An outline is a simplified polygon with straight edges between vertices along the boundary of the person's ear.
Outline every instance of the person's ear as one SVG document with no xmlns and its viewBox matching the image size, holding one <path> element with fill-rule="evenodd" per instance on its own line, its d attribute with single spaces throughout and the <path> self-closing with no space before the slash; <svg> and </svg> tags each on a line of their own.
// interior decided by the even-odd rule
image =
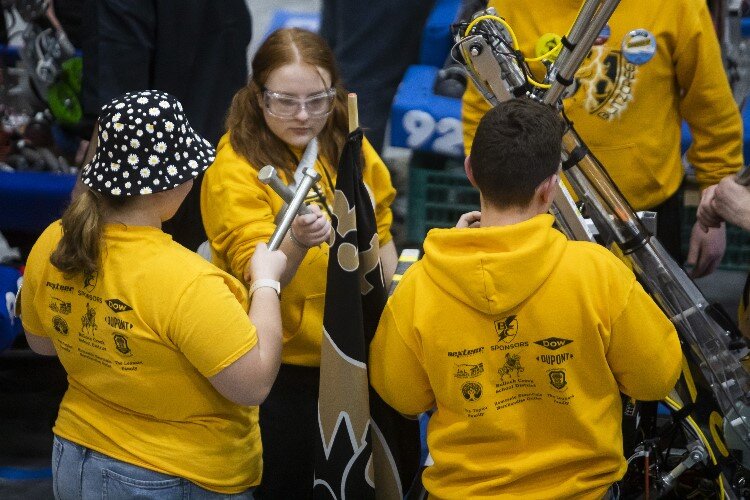
<svg viewBox="0 0 750 500">
<path fill-rule="evenodd" d="M 470 155 L 465 158 L 464 165 L 465 171 L 467 178 L 472 186 L 476 188 L 477 188 L 477 185 L 475 181 L 471 165 L 470 156 Z"/>
<path fill-rule="evenodd" d="M 550 204 L 553 202 L 557 192 L 559 180 L 559 174 L 555 173 L 543 181 L 540 185 L 538 189 L 542 200 L 545 204 Z"/>
</svg>

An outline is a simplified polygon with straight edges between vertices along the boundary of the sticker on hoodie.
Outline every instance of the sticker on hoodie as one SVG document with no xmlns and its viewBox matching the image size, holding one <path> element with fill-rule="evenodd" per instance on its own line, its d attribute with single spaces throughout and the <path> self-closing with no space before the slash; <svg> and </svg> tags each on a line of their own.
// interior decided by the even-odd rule
<svg viewBox="0 0 750 500">
<path fill-rule="evenodd" d="M 594 45 L 604 45 L 609 39 L 611 35 L 611 29 L 608 23 L 602 29 L 597 37 L 594 42 Z"/>
<path fill-rule="evenodd" d="M 643 65 L 652 59 L 656 51 L 656 40 L 654 35 L 646 29 L 636 29 L 629 32 L 623 39 L 621 47 L 623 57 L 629 62 L 636 65 Z"/>
</svg>

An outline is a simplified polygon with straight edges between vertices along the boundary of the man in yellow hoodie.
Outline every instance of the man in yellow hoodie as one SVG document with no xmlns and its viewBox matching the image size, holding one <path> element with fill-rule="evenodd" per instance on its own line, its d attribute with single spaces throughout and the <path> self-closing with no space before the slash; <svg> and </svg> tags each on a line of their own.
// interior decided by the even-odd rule
<svg viewBox="0 0 750 500">
<path fill-rule="evenodd" d="M 639 400 L 657 400 L 667 395 L 680 373 L 681 351 L 675 329 L 622 262 L 603 247 L 589 242 L 569 241 L 552 226 L 554 218 L 547 214 L 558 182 L 562 126 L 553 110 L 530 100 L 516 99 L 501 104 L 482 117 L 465 167 L 468 178 L 481 191 L 481 211 L 464 215 L 455 229 L 432 229 L 424 242 L 425 257 L 410 268 L 386 306 L 370 350 L 371 384 L 387 403 L 404 414 L 415 415 L 435 407 L 426 435 L 434 464 L 423 472 L 423 482 L 431 498 L 601 498 L 627 469 L 622 453 L 621 404 L 620 391 Z"/>
<path fill-rule="evenodd" d="M 687 121 L 694 139 L 686 157 L 694 167 L 701 191 L 742 167 L 742 123 L 722 66 L 720 50 L 705 0 L 673 0 L 666 2 L 631 0 L 620 3 L 579 70 L 569 97 L 564 100 L 565 111 L 586 143 L 603 164 L 624 195 L 636 210 L 655 209 L 659 213 L 657 235 L 667 250 L 681 263 L 680 186 L 684 177 L 680 151 L 680 120 Z M 561 0 L 554 2 L 539 0 L 491 0 L 488 4 L 506 19 L 516 33 L 521 51 L 528 57 L 536 56 L 535 47 L 548 33 L 565 34 L 570 29 L 583 0 Z M 712 272 L 721 260 L 727 243 L 724 226 L 704 232 L 696 225 L 692 231 L 687 262 L 694 266 L 694 278 Z M 468 154 L 478 121 L 490 106 L 471 84 L 463 98 L 464 145 Z M 540 78 L 545 70 L 539 63 L 531 68 Z"/>
</svg>

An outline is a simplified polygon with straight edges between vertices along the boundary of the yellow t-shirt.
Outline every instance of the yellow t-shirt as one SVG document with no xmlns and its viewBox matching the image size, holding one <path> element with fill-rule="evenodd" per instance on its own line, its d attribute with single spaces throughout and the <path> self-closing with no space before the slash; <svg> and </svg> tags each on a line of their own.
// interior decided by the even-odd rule
<svg viewBox="0 0 750 500">
<path fill-rule="evenodd" d="M 627 468 L 622 454 L 621 403 L 619 391 L 645 401 L 666 397 L 680 373 L 682 355 L 675 328 L 622 263 L 603 247 L 590 243 L 569 241 L 552 226 L 553 216 L 541 215 L 516 225 L 473 229 L 438 229 L 430 231 L 425 242 L 425 256 L 407 271 L 387 305 L 370 348 L 370 383 L 386 402 L 402 413 L 413 415 L 435 407 L 426 435 L 434 464 L 423 472 L 423 482 L 433 499 L 578 498 L 600 499 Z"/>
<path fill-rule="evenodd" d="M 206 172 L 201 189 L 201 210 L 205 229 L 211 244 L 214 264 L 243 280 L 243 272 L 258 242 L 268 242 L 276 226 L 276 221 L 284 202 L 272 189 L 258 181 L 258 170 L 232 148 L 228 133 L 219 141 L 216 160 Z M 308 250 L 294 277 L 284 288 L 281 295 L 281 308 L 284 343 L 282 354 L 282 363 L 306 366 L 319 366 L 329 247 L 324 244 Z M 362 146 L 364 158 L 363 180 L 371 195 L 375 212 L 380 247 L 391 241 L 390 227 L 392 220 L 391 204 L 395 196 L 388 169 L 365 138 Z M 336 172 L 328 160 L 319 157 L 314 167 L 322 176 L 316 187 L 326 198 L 314 200 L 322 207 L 326 204 L 332 212 Z"/>
<path fill-rule="evenodd" d="M 705 0 L 673 0 L 662 2 L 647 0 L 630 0 L 620 3 L 585 61 L 577 72 L 572 95 L 564 100 L 565 112 L 586 144 L 602 163 L 625 197 L 636 210 L 653 208 L 675 193 L 684 178 L 680 146 L 681 120 L 687 120 L 694 140 L 686 158 L 695 167 L 696 177 L 702 189 L 737 171 L 743 165 L 742 148 L 742 122 L 724 71 L 719 46 Z M 521 51 L 528 57 L 534 57 L 537 41 L 546 33 L 567 34 L 583 0 L 563 0 L 552 2 L 541 0 L 490 0 L 489 5 L 510 23 L 517 36 Z M 463 97 L 462 113 L 465 150 L 468 154 L 480 119 L 490 106 L 471 83 Z M 533 63 L 532 71 L 541 70 L 541 63 Z"/>
<path fill-rule="evenodd" d="M 114 458 L 163 473 L 183 477 L 207 489 L 224 493 L 238 493 L 260 482 L 262 459 L 256 407 L 240 407 L 221 396 L 207 380 L 248 352 L 257 344 L 256 330 L 245 313 L 248 303 L 243 285 L 173 240 L 157 228 L 107 224 L 104 229 L 101 267 L 95 275 L 67 278 L 48 261 L 63 232 L 58 221 L 46 229 L 29 254 L 22 291 L 22 323 L 28 333 L 51 338 L 68 376 L 69 387 L 63 399 L 54 429 L 57 435 Z"/>
</svg>

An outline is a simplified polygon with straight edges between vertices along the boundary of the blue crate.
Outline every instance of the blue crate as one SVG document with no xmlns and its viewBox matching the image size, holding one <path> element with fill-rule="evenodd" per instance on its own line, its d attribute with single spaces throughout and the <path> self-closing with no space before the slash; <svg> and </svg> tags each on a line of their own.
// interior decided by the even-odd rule
<svg viewBox="0 0 750 500">
<path fill-rule="evenodd" d="M 4 265 L 0 265 L 0 352 L 10 347 L 15 339 L 22 331 L 21 322 L 19 318 L 14 317 L 14 312 L 15 296 L 17 293 L 20 281 L 21 275 L 20 271 L 14 267 Z"/>
<path fill-rule="evenodd" d="M 37 232 L 43 230 L 53 221 L 60 217 L 67 204 L 76 179 L 76 175 L 55 174 L 36 172 L 0 172 L 0 230 L 14 230 L 28 232 Z"/>
<path fill-rule="evenodd" d="M 463 157 L 463 144 L 461 118 L 461 99 L 435 95 L 432 90 L 438 68 L 431 66 L 417 65 L 409 67 L 399 87 L 392 106 L 391 115 L 391 145 L 454 157 Z"/>
<path fill-rule="evenodd" d="M 437 0 L 426 21 L 421 40 L 419 60 L 419 65 L 429 65 L 441 68 L 444 64 L 453 43 L 452 37 L 450 29 L 451 24 L 455 22 L 460 9 L 461 0 Z"/>
<path fill-rule="evenodd" d="M 267 38 L 271 33 L 279 29 L 297 27 L 318 33 L 320 26 L 320 12 L 297 12 L 280 9 L 275 11 L 263 39 Z"/>
</svg>

